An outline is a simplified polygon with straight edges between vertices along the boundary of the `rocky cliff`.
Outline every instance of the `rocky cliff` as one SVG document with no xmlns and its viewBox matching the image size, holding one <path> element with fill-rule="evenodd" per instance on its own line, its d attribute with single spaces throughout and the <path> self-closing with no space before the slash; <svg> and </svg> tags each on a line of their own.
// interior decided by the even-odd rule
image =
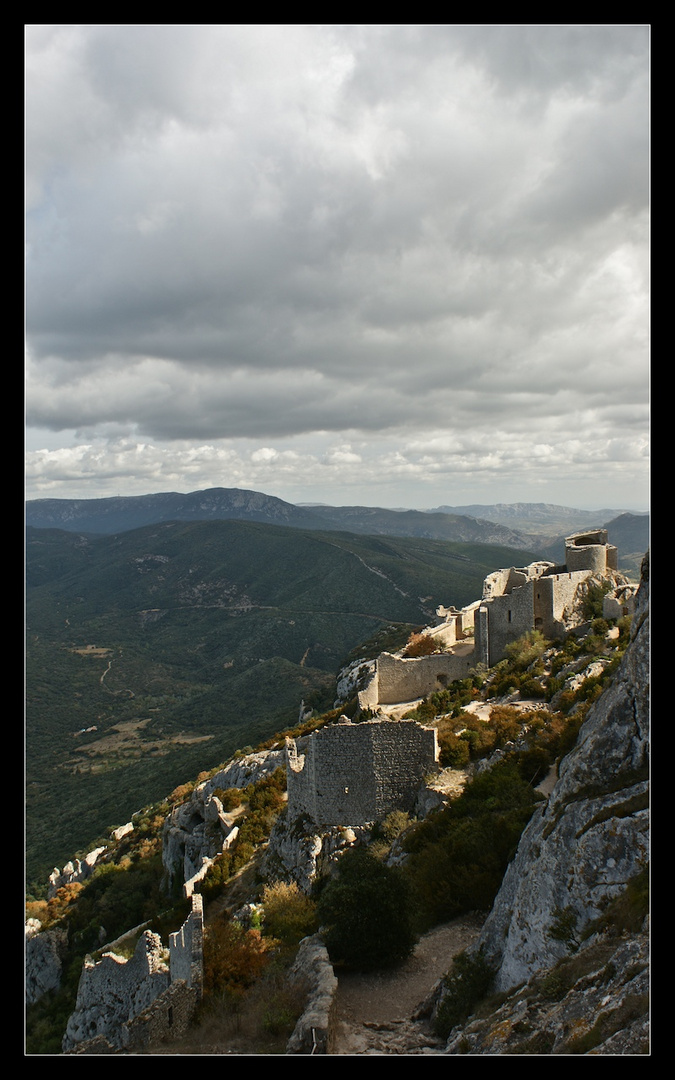
<svg viewBox="0 0 675 1080">
<path fill-rule="evenodd" d="M 480 949 L 497 974 L 492 988 L 505 998 L 496 1010 L 485 1009 L 451 1031 L 445 1054 L 577 1054 L 612 1055 L 649 1053 L 649 919 L 639 914 L 640 925 L 629 925 L 644 905 L 649 858 L 649 567 L 645 556 L 630 642 L 613 682 L 589 712 L 574 750 L 561 762 L 559 778 L 546 805 L 527 825 L 480 936 L 469 955 L 476 957 Z M 435 1016 L 450 992 L 441 985 L 434 998 Z"/>
<path fill-rule="evenodd" d="M 562 760 L 558 780 L 545 807 L 529 821 L 479 941 L 489 959 L 498 966 L 497 988 L 505 991 L 565 955 L 565 945 L 549 936 L 558 912 L 567 911 L 579 930 L 596 918 L 648 861 L 649 793 L 649 609 L 648 563 L 645 559 L 629 645 L 613 682 L 589 713 L 574 750 Z"/>
</svg>

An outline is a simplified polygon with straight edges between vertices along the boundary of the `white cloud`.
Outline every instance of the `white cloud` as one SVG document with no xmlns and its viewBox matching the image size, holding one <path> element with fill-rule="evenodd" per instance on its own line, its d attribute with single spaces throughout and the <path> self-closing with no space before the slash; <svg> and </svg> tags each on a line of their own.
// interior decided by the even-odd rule
<svg viewBox="0 0 675 1080">
<path fill-rule="evenodd" d="M 94 496 L 105 486 L 207 480 L 224 467 L 244 486 L 283 484 L 301 496 L 332 502 L 331 488 L 402 506 L 404 490 L 423 497 L 434 477 L 507 487 L 519 501 L 550 483 L 574 494 L 573 465 L 583 490 L 592 490 L 591 468 L 621 460 L 627 493 L 646 501 L 645 443 L 648 435 L 648 32 L 646 26 L 360 26 L 94 25 L 27 26 L 27 417 L 52 449 L 31 463 L 30 484 L 66 492 Z M 450 439 L 452 470 L 432 444 Z M 604 505 L 605 478 L 597 475 L 594 490 Z M 438 502 L 476 501 L 453 496 L 451 486 Z M 63 431 L 63 455 L 53 443 Z"/>
</svg>

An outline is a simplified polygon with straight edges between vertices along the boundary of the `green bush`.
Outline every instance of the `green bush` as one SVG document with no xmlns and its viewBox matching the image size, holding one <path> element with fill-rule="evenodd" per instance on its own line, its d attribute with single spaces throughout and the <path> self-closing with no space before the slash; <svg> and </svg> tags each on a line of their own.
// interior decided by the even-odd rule
<svg viewBox="0 0 675 1080">
<path fill-rule="evenodd" d="M 512 669 L 520 672 L 524 671 L 532 664 L 541 658 L 548 647 L 548 643 L 539 630 L 534 630 L 526 633 L 517 640 L 507 644 L 504 651 Z"/>
<path fill-rule="evenodd" d="M 586 592 L 582 604 L 583 617 L 588 621 L 602 617 L 604 596 L 611 590 L 612 586 L 611 581 L 604 581 L 602 582 L 590 582 L 587 586 Z"/>
<path fill-rule="evenodd" d="M 486 960 L 481 949 L 471 955 L 464 951 L 455 957 L 452 968 L 443 981 L 444 993 L 434 1021 L 434 1029 L 439 1036 L 446 1039 L 454 1027 L 463 1022 L 474 1011 L 476 1006 L 488 993 L 494 980 L 495 970 Z"/>
<path fill-rule="evenodd" d="M 521 778 L 516 762 L 506 761 L 475 777 L 464 789 L 461 795 L 440 812 L 430 816 L 405 835 L 404 847 L 410 854 L 404 869 L 413 891 L 419 925 L 431 926 L 470 911 L 489 909 L 524 828 L 539 798 L 528 783 Z"/>
<path fill-rule="evenodd" d="M 396 868 L 387 867 L 363 849 L 354 849 L 341 857 L 336 876 L 327 882 L 321 890 L 318 899 L 318 911 L 322 935 L 333 962 L 357 970 L 369 970 L 393 966 L 405 960 L 414 948 L 416 937 L 413 929 L 410 892 L 402 873 Z"/>
<path fill-rule="evenodd" d="M 228 812 L 240 806 L 242 802 L 242 794 L 241 790 L 235 787 L 226 789 L 216 788 L 213 793 L 221 802 L 224 811 Z"/>
<path fill-rule="evenodd" d="M 468 741 L 457 736 L 454 732 L 450 731 L 439 735 L 438 741 L 439 745 L 439 763 L 444 768 L 463 769 L 469 764 L 470 756 L 470 747 Z"/>
</svg>

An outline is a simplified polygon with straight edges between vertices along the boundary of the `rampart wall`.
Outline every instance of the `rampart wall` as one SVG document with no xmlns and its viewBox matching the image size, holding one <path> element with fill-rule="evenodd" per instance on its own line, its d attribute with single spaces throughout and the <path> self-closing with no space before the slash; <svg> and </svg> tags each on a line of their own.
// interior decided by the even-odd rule
<svg viewBox="0 0 675 1080">
<path fill-rule="evenodd" d="M 96 1038 L 103 1038 L 114 1048 L 119 1049 L 137 1040 L 142 1044 L 161 1029 L 167 1037 L 175 1027 L 174 1034 L 187 1023 L 187 1014 L 192 1015 L 201 996 L 203 985 L 203 908 L 201 895 L 193 895 L 191 912 L 180 930 L 170 936 L 169 965 L 159 936 L 147 930 L 142 933 L 133 956 L 128 960 L 111 952 L 105 953 L 97 963 L 86 959 L 80 979 L 75 1010 L 69 1019 L 63 1042 L 63 1051 L 71 1051 Z"/>
<path fill-rule="evenodd" d="M 378 658 L 374 678 L 358 700 L 362 708 L 368 707 L 370 696 L 373 704 L 392 704 L 405 701 L 411 701 L 447 687 L 453 680 L 465 678 L 472 664 L 473 642 L 456 648 L 452 651 L 419 658 L 406 658 L 383 652 Z"/>
<path fill-rule="evenodd" d="M 289 820 L 306 815 L 319 825 L 357 825 L 380 819 L 392 810 L 412 808 L 419 787 L 425 775 L 436 768 L 437 752 L 436 732 L 409 721 L 373 721 L 356 724 L 347 721 L 324 727 L 306 740 L 301 754 L 293 740 L 287 740 L 288 756 L 287 779 Z"/>
<path fill-rule="evenodd" d="M 177 932 L 170 934 L 169 941 L 170 965 L 170 977 L 172 983 L 178 980 L 183 980 L 197 991 L 198 998 L 202 997 L 203 985 L 203 900 L 201 895 L 193 893 L 191 897 L 191 913 Z"/>
</svg>

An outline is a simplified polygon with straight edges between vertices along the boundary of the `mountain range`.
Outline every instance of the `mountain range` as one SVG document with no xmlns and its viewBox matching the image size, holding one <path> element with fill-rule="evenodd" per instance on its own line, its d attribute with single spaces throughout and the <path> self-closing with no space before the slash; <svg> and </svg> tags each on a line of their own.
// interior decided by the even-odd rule
<svg viewBox="0 0 675 1080">
<path fill-rule="evenodd" d="M 94 839 L 97 829 L 134 811 L 141 790 L 149 797 L 163 797 L 193 763 L 198 771 L 294 722 L 301 708 L 331 708 L 336 674 L 347 660 L 402 646 L 412 630 L 432 621 L 438 604 L 462 606 L 480 597 L 485 576 L 500 566 L 523 565 L 535 558 L 563 561 L 560 537 L 528 533 L 466 515 L 360 507 L 300 507 L 261 493 L 231 488 L 199 492 L 88 500 L 33 500 L 26 505 L 26 674 L 27 864 L 29 872 L 41 875 Z M 648 545 L 649 516 L 622 514 L 608 523 L 610 541 L 618 546 L 624 573 L 637 566 Z M 522 524 L 529 511 L 541 524 L 547 513 L 540 503 L 520 506 L 517 519 Z M 569 511 L 567 533 L 585 517 L 585 512 Z M 561 520 L 561 507 L 548 510 L 557 528 Z"/>
<path fill-rule="evenodd" d="M 523 554 L 505 546 L 321 532 L 250 521 L 214 520 L 159 523 L 110 535 L 26 528 L 26 672 L 27 862 L 30 873 L 44 873 L 94 839 L 97 829 L 136 810 L 139 797 L 164 797 L 192 765 L 198 770 L 225 759 L 234 750 L 268 737 L 297 720 L 300 708 L 332 708 L 336 673 L 355 648 L 363 656 L 375 634 L 374 653 L 382 651 L 381 634 L 397 627 L 400 648 L 413 629 L 430 622 L 439 603 L 466 604 L 479 596 L 486 574 Z"/>
<path fill-rule="evenodd" d="M 565 535 L 584 529 L 612 526 L 610 538 L 626 561 L 621 569 L 636 571 L 649 542 L 649 515 L 606 509 L 591 512 L 547 503 L 526 503 L 464 506 L 460 507 L 441 506 L 433 510 L 398 510 L 363 506 L 295 505 L 259 492 L 240 489 L 216 488 L 188 493 L 160 493 L 138 496 L 80 500 L 62 499 L 29 500 L 26 505 L 26 524 L 34 527 L 109 534 L 167 521 L 246 520 L 312 530 L 345 531 L 356 534 L 412 537 L 470 543 L 495 544 L 531 552 L 555 561 Z"/>
</svg>

